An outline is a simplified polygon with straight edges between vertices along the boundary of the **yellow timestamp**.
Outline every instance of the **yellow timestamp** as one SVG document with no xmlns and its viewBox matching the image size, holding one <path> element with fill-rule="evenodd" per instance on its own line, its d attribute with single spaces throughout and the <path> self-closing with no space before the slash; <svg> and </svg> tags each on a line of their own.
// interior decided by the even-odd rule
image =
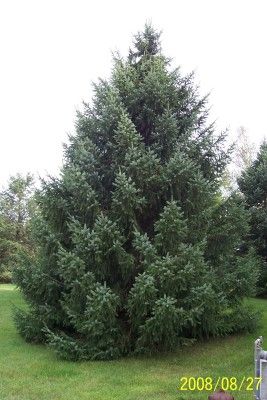
<svg viewBox="0 0 267 400">
<path fill-rule="evenodd" d="M 208 376 L 209 377 L 181 377 L 178 388 L 176 388 L 180 391 L 215 391 L 218 389 L 222 389 L 226 391 L 253 391 L 254 389 L 258 390 L 261 382 L 262 378 L 249 377 L 245 377 L 237 378 L 233 376 L 229 377 L 224 376 L 224 377 L 213 378 Z"/>
</svg>

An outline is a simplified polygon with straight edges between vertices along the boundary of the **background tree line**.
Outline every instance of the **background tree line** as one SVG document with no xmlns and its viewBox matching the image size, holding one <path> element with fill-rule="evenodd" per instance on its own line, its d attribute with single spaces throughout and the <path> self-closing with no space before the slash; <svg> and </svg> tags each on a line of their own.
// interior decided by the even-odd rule
<svg viewBox="0 0 267 400">
<path fill-rule="evenodd" d="M 35 208 L 34 193 L 34 181 L 32 175 L 28 174 L 25 176 L 18 174 L 10 178 L 6 188 L 0 192 L 0 282 L 11 282 L 12 278 L 12 273 L 15 267 L 28 255 L 33 254 L 34 250 L 33 240 L 31 230 L 31 220 L 33 216 Z"/>
</svg>

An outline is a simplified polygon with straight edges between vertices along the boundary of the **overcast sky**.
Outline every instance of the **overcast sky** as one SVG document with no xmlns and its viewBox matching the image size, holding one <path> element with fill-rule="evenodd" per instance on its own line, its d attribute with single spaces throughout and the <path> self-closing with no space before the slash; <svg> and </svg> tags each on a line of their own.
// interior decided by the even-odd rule
<svg viewBox="0 0 267 400">
<path fill-rule="evenodd" d="M 154 26 L 163 31 L 162 44 L 164 54 L 173 58 L 174 66 L 180 65 L 183 73 L 194 70 L 202 93 L 210 92 L 211 118 L 216 119 L 218 130 L 228 127 L 233 137 L 241 124 L 246 128 L 251 139 L 257 145 L 267 134 L 266 112 L 267 74 L 266 42 L 267 36 L 267 2 L 263 0 L 173 0 L 97 1 L 69 0 L 0 0 L 0 138 L 0 184 L 5 183 L 10 174 L 30 171 L 43 176 L 47 173 L 57 174 L 62 161 L 62 143 L 67 140 L 67 134 L 74 131 L 75 110 L 81 107 L 82 100 L 89 100 L 91 95 L 91 82 L 100 77 L 108 77 L 111 66 L 111 51 L 118 50 L 126 56 L 133 35 L 144 27 L 145 21 L 151 21 Z"/>
</svg>

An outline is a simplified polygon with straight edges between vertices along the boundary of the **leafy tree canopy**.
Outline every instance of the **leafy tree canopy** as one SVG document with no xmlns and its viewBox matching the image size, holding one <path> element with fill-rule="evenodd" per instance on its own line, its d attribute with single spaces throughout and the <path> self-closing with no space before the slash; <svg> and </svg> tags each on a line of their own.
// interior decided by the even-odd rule
<svg viewBox="0 0 267 400">
<path fill-rule="evenodd" d="M 0 280 L 11 280 L 11 272 L 18 261 L 19 254 L 29 251 L 31 247 L 31 242 L 29 228 L 29 219 L 32 214 L 34 206 L 32 194 L 33 188 L 33 178 L 29 173 L 25 177 L 17 173 L 17 175 L 11 177 L 6 188 L 0 192 Z"/>
</svg>

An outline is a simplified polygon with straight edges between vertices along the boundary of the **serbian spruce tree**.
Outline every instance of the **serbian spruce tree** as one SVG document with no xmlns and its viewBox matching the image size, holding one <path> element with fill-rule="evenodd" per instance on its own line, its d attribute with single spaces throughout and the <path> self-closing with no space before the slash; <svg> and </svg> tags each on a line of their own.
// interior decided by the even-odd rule
<svg viewBox="0 0 267 400">
<path fill-rule="evenodd" d="M 159 42 L 159 34 L 147 25 L 144 32 L 135 37 L 134 46 L 126 60 L 116 56 L 110 80 L 101 80 L 94 87 L 94 97 L 91 105 L 85 103 L 83 112 L 78 114 L 76 132 L 65 149 L 65 163 L 60 177 L 44 183 L 38 199 L 41 215 L 35 223 L 35 236 L 39 242 L 39 257 L 17 270 L 17 282 L 30 306 L 29 313 L 17 312 L 16 320 L 19 330 L 28 341 L 46 341 L 62 356 L 72 359 L 108 359 L 128 353 L 171 349 L 188 338 L 204 337 L 232 332 L 245 326 L 234 322 L 240 310 L 240 299 L 254 286 L 250 279 L 243 292 L 239 281 L 249 279 L 248 269 L 242 269 L 236 260 L 235 255 L 245 227 L 243 207 L 234 201 L 222 206 L 218 193 L 221 175 L 227 162 L 227 156 L 224 150 L 224 134 L 214 135 L 213 126 L 207 124 L 206 98 L 200 97 L 193 81 L 193 75 L 181 76 L 179 69 L 171 69 L 169 60 L 162 55 Z M 231 221 L 231 214 L 236 215 L 237 230 Z"/>
</svg>

